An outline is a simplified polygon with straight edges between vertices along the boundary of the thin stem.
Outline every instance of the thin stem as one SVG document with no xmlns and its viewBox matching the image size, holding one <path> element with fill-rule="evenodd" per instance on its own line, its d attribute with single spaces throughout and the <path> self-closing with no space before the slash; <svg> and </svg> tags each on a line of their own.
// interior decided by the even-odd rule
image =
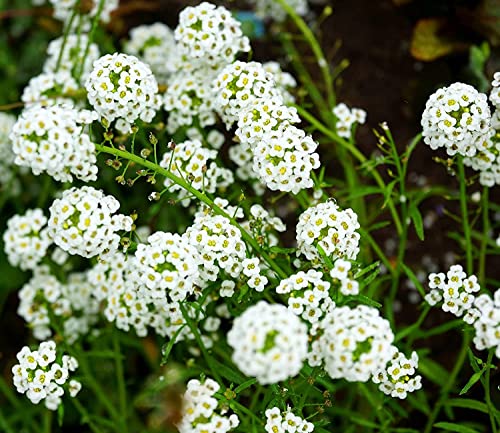
<svg viewBox="0 0 500 433">
<path fill-rule="evenodd" d="M 485 376 L 485 381 L 484 385 L 485 393 L 485 397 L 486 403 L 488 407 L 488 412 L 492 429 L 492 433 L 498 433 L 495 413 L 496 409 L 491 399 L 490 387 L 491 365 L 495 349 L 490 349 L 489 351 Z"/>
<path fill-rule="evenodd" d="M 489 238 L 490 225 L 489 218 L 489 188 L 484 186 L 482 194 L 482 214 L 483 236 L 481 240 L 479 259 L 479 268 L 478 272 L 479 280 L 480 285 L 485 286 L 485 277 L 486 255 L 486 251 Z"/>
<path fill-rule="evenodd" d="M 120 410 L 123 421 L 124 431 L 126 433 L 128 430 L 127 425 L 128 411 L 127 406 L 126 387 L 124 378 L 124 374 L 123 363 L 120 344 L 118 332 L 117 330 L 114 330 L 113 335 L 113 349 L 115 356 L 115 362 L 116 376 L 118 387 Z"/>
<path fill-rule="evenodd" d="M 51 433 L 52 421 L 52 411 L 45 411 L 44 415 L 43 416 L 43 432 L 46 433 Z"/>
<path fill-rule="evenodd" d="M 290 4 L 285 0 L 276 0 L 287 13 L 301 32 L 311 48 L 313 52 L 319 67 L 322 73 L 323 79 L 325 84 L 328 104 L 332 109 L 335 104 L 335 96 L 333 88 L 333 82 L 329 66 L 321 47 L 318 41 L 311 30 L 302 18 L 296 12 Z"/>
<path fill-rule="evenodd" d="M 324 125 L 310 113 L 301 107 L 299 106 L 295 106 L 299 115 L 309 122 L 313 126 L 336 143 L 346 148 L 361 164 L 366 162 L 367 160 L 366 156 L 358 149 L 350 143 L 340 137 L 333 131 L 332 131 Z M 398 235 L 401 235 L 403 228 L 397 211 L 391 199 L 388 203 L 389 210 L 393 219 Z M 374 168 L 368 171 L 383 192 L 386 188 L 385 183 L 380 174 Z"/>
<path fill-rule="evenodd" d="M 242 237 L 269 265 L 280 277 L 287 278 L 287 274 L 272 258 L 269 254 L 262 250 L 257 241 L 233 218 L 217 205 L 207 196 L 194 188 L 183 179 L 179 177 L 162 167 L 141 157 L 123 150 L 113 148 L 96 143 L 95 147 L 100 152 L 109 154 L 136 162 L 138 164 L 150 169 L 171 180 L 189 192 L 195 197 L 207 205 L 217 214 L 228 218 L 232 224 L 240 230 Z"/>
<path fill-rule="evenodd" d="M 81 0 L 78 0 L 74 7 L 74 8 L 69 20 L 66 25 L 63 37 L 63 39 L 60 51 L 57 60 L 55 70 L 57 73 L 59 69 L 61 64 L 63 55 L 66 45 L 69 34 L 72 28 L 73 21 L 77 14 L 78 8 L 79 10 Z"/>
<path fill-rule="evenodd" d="M 466 265 L 466 270 L 468 275 L 473 274 L 473 257 L 472 250 L 471 231 L 467 206 L 467 197 L 466 184 L 465 171 L 462 157 L 459 157 L 457 161 L 459 181 L 460 191 L 460 205 L 462 216 L 462 223 L 465 241 Z"/>
<path fill-rule="evenodd" d="M 82 418 L 82 423 L 88 424 L 93 433 L 103 433 L 91 420 L 89 414 L 85 408 L 76 398 L 72 398 L 71 400 L 76 408 L 80 414 Z"/>
</svg>

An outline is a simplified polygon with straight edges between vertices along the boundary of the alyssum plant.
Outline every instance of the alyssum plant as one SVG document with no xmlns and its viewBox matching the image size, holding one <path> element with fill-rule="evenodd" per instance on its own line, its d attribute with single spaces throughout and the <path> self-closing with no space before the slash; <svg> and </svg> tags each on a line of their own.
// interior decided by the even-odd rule
<svg viewBox="0 0 500 433">
<path fill-rule="evenodd" d="M 423 225 L 418 204 L 440 190 L 411 190 L 406 183 L 408 160 L 422 137 L 418 136 L 400 155 L 386 125 L 378 135 L 381 157 L 369 159 L 355 146 L 355 126 L 365 122 L 366 112 L 335 103 L 334 75 L 316 38 L 300 16 L 307 12 L 306 2 L 257 1 L 258 12 L 283 20 L 288 14 L 313 53 L 325 91 L 312 78 L 288 33 L 281 38 L 309 99 L 296 103 L 296 80 L 275 62 L 243 61 L 252 46 L 229 10 L 206 2 L 182 10 L 175 31 L 160 23 L 133 28 L 121 52 L 101 54 L 95 38 L 118 2 L 100 0 L 87 10 L 77 1 L 51 1 L 55 18 L 64 21 L 64 35 L 49 44 L 42 74 L 31 80 L 21 96 L 25 107 L 16 119 L 12 114 L 1 114 L 0 139 L 4 154 L 0 182 L 14 195 L 16 166 L 28 168 L 35 175 L 50 176 L 57 185 L 49 204 L 22 210 L 8 220 L 3 239 L 8 261 L 31 275 L 19 291 L 19 313 L 40 345 L 20 348 L 12 373 L 14 386 L 38 407 L 31 408 L 1 379 L 0 388 L 13 412 L 0 409 L 0 425 L 5 432 L 49 432 L 54 424 L 50 414 L 57 409 L 61 426 L 85 423 L 92 432 L 176 431 L 183 433 L 355 431 L 411 432 L 443 430 L 463 432 L 498 431 L 499 418 L 489 390 L 493 356 L 500 357 L 500 293 L 486 290 L 485 264 L 490 240 L 488 188 L 500 183 L 499 78 L 496 73 L 490 100 L 470 86 L 458 83 L 439 90 L 430 98 L 422 118 L 423 140 L 434 149 L 444 146 L 457 170 L 466 270 L 456 264 L 446 273 L 429 274 L 429 292 L 404 262 L 410 228 L 423 238 Z M 462 329 L 463 342 L 448 373 L 421 344 L 417 354 L 412 343 L 454 328 Z M 393 307 L 402 276 L 411 279 L 425 300 L 414 324 L 398 329 Z M 478 171 L 483 190 L 483 233 L 476 233 L 469 218 L 465 165 Z M 389 217 L 400 242 L 395 266 L 373 237 L 381 213 Z M 485 401 L 450 397 L 457 388 L 468 353 L 475 373 L 462 392 L 481 381 Z M 421 328 L 433 304 L 464 319 L 432 329 Z M 455 406 L 488 414 L 489 425 L 453 424 Z M 319 142 L 333 143 L 341 172 L 332 173 L 321 164 Z M 163 399 L 175 381 L 184 383 L 178 415 L 168 417 L 177 404 Z M 417 372 L 419 361 L 430 388 L 440 386 L 436 401 Z M 472 355 L 471 342 L 477 350 L 490 350 L 486 362 Z M 390 183 L 377 170 L 381 164 L 392 167 Z M 131 189 L 127 194 L 108 178 L 114 168 L 118 184 Z M 473 237 L 481 243 L 476 252 Z M 479 279 L 473 275 L 477 261 Z"/>
</svg>

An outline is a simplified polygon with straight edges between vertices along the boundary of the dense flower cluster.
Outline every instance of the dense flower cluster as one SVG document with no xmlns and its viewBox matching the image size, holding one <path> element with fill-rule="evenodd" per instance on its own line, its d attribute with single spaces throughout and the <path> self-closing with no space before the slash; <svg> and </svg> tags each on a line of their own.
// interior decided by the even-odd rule
<svg viewBox="0 0 500 433">
<path fill-rule="evenodd" d="M 51 41 L 48 46 L 47 51 L 47 57 L 44 64 L 43 69 L 46 73 L 52 72 L 65 71 L 69 72 L 79 83 L 84 84 L 92 68 L 93 62 L 99 58 L 100 54 L 98 46 L 94 43 L 89 43 L 89 38 L 87 34 L 70 34 L 66 37 L 60 37 Z"/>
<path fill-rule="evenodd" d="M 215 98 L 214 103 L 215 107 L 228 129 L 238 120 L 242 110 L 250 106 L 255 100 L 260 99 L 267 100 L 274 97 L 280 97 L 279 90 L 277 90 L 272 75 L 258 62 L 246 62 L 236 61 L 223 69 L 217 77 L 214 83 Z"/>
<path fill-rule="evenodd" d="M 239 420 L 237 415 L 233 414 L 228 417 L 217 411 L 218 405 L 218 400 L 214 397 L 220 388 L 219 384 L 212 379 L 207 378 L 202 382 L 196 379 L 190 380 L 187 385 L 187 389 L 184 395 L 182 410 L 182 420 L 177 426 L 179 433 L 196 433 L 200 432 L 213 433 L 226 433 L 235 428 L 239 425 Z"/>
<path fill-rule="evenodd" d="M 351 260 L 355 259 L 359 251 L 359 242 L 360 236 L 357 230 L 360 227 L 358 221 L 357 216 L 352 209 L 341 210 L 333 199 L 328 201 L 311 207 L 301 214 L 297 226 L 297 241 L 298 251 L 312 261 L 319 261 L 321 257 L 317 247 L 320 246 L 328 257 L 341 258 L 345 258 Z"/>
<path fill-rule="evenodd" d="M 380 316 L 377 309 L 363 305 L 359 305 L 353 308 L 346 306 L 336 308 L 324 317 L 320 325 L 323 333 L 313 344 L 313 350 L 318 352 L 319 358 L 323 360 L 325 369 L 332 378 L 343 378 L 349 381 L 368 381 L 374 373 L 384 368 L 392 354 L 390 350 L 394 337 L 388 321 Z"/>
<path fill-rule="evenodd" d="M 174 61 L 178 55 L 173 32 L 167 25 L 159 22 L 149 25 L 141 25 L 130 30 L 130 39 L 124 45 L 124 52 L 135 56 L 145 63 L 149 65 L 157 80 L 164 82 L 167 77 L 174 71 Z"/>
<path fill-rule="evenodd" d="M 474 294 L 480 290 L 476 275 L 467 276 L 461 265 L 452 265 L 446 274 L 442 273 L 431 273 L 428 278 L 431 291 L 425 296 L 425 300 L 432 306 L 442 302 L 442 307 L 443 311 L 451 313 L 458 317 L 465 315 L 464 320 L 471 324 L 475 319 L 475 313 L 472 309 L 475 298 Z"/>
<path fill-rule="evenodd" d="M 205 148 L 199 140 L 187 140 L 182 143 L 176 144 L 173 151 L 166 153 L 159 165 L 168 169 L 175 175 L 184 179 L 194 188 L 198 190 L 213 194 L 220 188 L 225 188 L 233 183 L 233 173 L 228 169 L 219 167 L 215 162 L 208 162 L 217 158 L 217 151 Z M 191 198 L 188 192 L 170 179 L 166 178 L 164 184 L 168 188 L 170 192 L 176 192 L 178 200 L 185 206 L 190 204 Z"/>
<path fill-rule="evenodd" d="M 234 278 L 238 278 L 242 269 L 242 263 L 246 256 L 245 245 L 242 240 L 240 231 L 232 225 L 229 219 L 220 215 L 215 215 L 210 212 L 199 211 L 195 217 L 194 223 L 186 230 L 186 235 L 189 240 L 190 244 L 196 247 L 202 260 L 200 271 L 201 282 L 215 281 L 218 275 L 223 271 Z"/>
<path fill-rule="evenodd" d="M 279 240 L 275 232 L 283 232 L 286 230 L 286 226 L 280 218 L 272 215 L 259 204 L 251 205 L 249 219 L 241 224 L 242 226 L 257 239 L 263 239 L 266 245 L 273 246 L 277 245 Z"/>
<path fill-rule="evenodd" d="M 149 66 L 133 56 L 119 53 L 105 55 L 94 62 L 93 69 L 88 78 L 85 85 L 90 103 L 99 115 L 104 126 L 108 126 L 116 119 L 116 126 L 120 131 L 129 132 L 131 125 L 139 119 L 145 122 L 151 122 L 161 104 L 161 99 L 158 94 L 158 84 Z"/>
<path fill-rule="evenodd" d="M 297 88 L 297 82 L 293 76 L 289 73 L 282 70 L 281 65 L 277 62 L 273 61 L 269 61 L 262 64 L 265 71 L 272 74 L 274 81 L 280 92 L 282 96 L 285 103 L 288 104 L 295 102 L 295 97 L 291 94 L 292 89 Z"/>
<path fill-rule="evenodd" d="M 210 3 L 204 2 L 195 7 L 188 6 L 179 14 L 179 23 L 175 30 L 174 34 L 178 44 L 179 53 L 187 58 L 188 62 L 196 65 L 206 65 L 215 66 L 227 64 L 233 61 L 239 52 L 246 52 L 250 50 L 249 40 L 242 32 L 240 23 L 234 19 L 230 11 L 221 6 L 217 7 Z"/>
<path fill-rule="evenodd" d="M 477 311 L 477 319 L 474 323 L 475 335 L 473 342 L 478 350 L 491 349 L 491 348 L 495 349 L 495 356 L 500 359 L 500 290 L 497 290 L 494 294 L 493 300 L 488 294 L 483 294 L 477 297 L 475 301 L 474 306 Z"/>
<path fill-rule="evenodd" d="M 300 370 L 307 355 L 308 338 L 306 325 L 293 313 L 288 310 L 285 306 L 277 304 L 269 304 L 263 300 L 249 308 L 240 316 L 235 319 L 233 326 L 227 335 L 228 343 L 234 350 L 232 359 L 241 371 L 249 376 L 256 377 L 260 384 L 275 383 L 297 375 Z"/>
<path fill-rule="evenodd" d="M 23 111 L 12 129 L 10 136 L 17 165 L 30 167 L 35 176 L 45 172 L 57 180 L 63 182 L 72 181 L 73 176 L 85 181 L 96 180 L 97 174 L 95 147 L 88 134 L 84 132 L 84 127 L 95 119 L 94 113 L 84 110 L 78 110 L 68 106 L 55 106 L 43 107 L 39 105 L 33 105 Z"/>
<path fill-rule="evenodd" d="M 0 188 L 7 184 L 13 179 L 12 168 L 15 156 L 12 150 L 11 142 L 9 136 L 16 121 L 15 116 L 0 111 L 0 151 L 2 155 L 0 159 Z"/>
<path fill-rule="evenodd" d="M 41 209 L 32 209 L 27 211 L 22 215 L 16 215 L 10 218 L 7 223 L 7 228 L 3 235 L 4 249 L 10 264 L 13 266 L 19 266 L 22 270 L 34 269 L 47 253 L 47 249 L 51 244 L 47 231 L 47 219 Z"/>
<path fill-rule="evenodd" d="M 48 225 L 49 235 L 61 249 L 75 255 L 80 255 L 84 257 L 91 257 L 116 250 L 119 246 L 120 238 L 118 231 L 130 231 L 133 223 L 131 218 L 121 214 L 113 215 L 120 208 L 120 203 L 113 197 L 91 187 L 85 186 L 81 188 L 72 188 L 64 191 L 59 199 L 54 200 L 49 210 L 50 214 Z"/>
<path fill-rule="evenodd" d="M 379 385 L 379 389 L 387 395 L 396 398 L 405 399 L 408 393 L 414 392 L 422 387 L 420 375 L 414 376 L 418 365 L 418 356 L 416 352 L 412 352 L 411 357 L 408 358 L 396 348 L 392 346 L 392 352 L 394 353 L 385 368 L 381 369 L 373 374 L 372 381 Z"/>
<path fill-rule="evenodd" d="M 424 141 L 434 150 L 444 146 L 449 156 L 457 154 L 470 157 L 475 155 L 477 151 L 481 149 L 482 142 L 489 129 L 491 116 L 486 95 L 480 93 L 470 85 L 459 83 L 455 83 L 450 86 L 438 90 L 430 96 L 421 119 Z"/>
<path fill-rule="evenodd" d="M 43 400 L 46 407 L 50 410 L 57 410 L 62 401 L 62 397 L 66 389 L 72 398 L 77 395 L 81 388 L 81 383 L 70 378 L 71 372 L 74 372 L 78 367 L 78 363 L 76 359 L 67 355 L 62 355 L 61 361 L 58 361 L 58 355 L 56 345 L 54 341 L 45 341 L 40 344 L 37 350 L 32 351 L 25 345 L 17 355 L 19 363 L 12 367 L 12 372 L 14 376 L 14 384 L 18 392 L 24 394 L 36 405 Z"/>
<path fill-rule="evenodd" d="M 340 291 L 344 296 L 353 295 L 357 295 L 359 292 L 359 284 L 356 280 L 351 278 L 350 274 L 352 263 L 343 259 L 337 259 L 334 263 L 330 275 L 332 279 L 340 284 Z"/>
<path fill-rule="evenodd" d="M 270 409 L 267 409 L 265 413 L 266 417 L 265 431 L 268 433 L 310 433 L 314 431 L 314 425 L 298 416 L 293 414 L 289 406 L 286 411 L 282 412 L 277 406 Z"/>
<path fill-rule="evenodd" d="M 70 97 L 79 88 L 77 83 L 68 71 L 60 71 L 58 72 L 49 72 L 43 73 L 31 79 L 27 86 L 25 87 L 21 98 L 27 107 L 32 104 L 52 105 L 64 103 L 69 104 L 73 103 Z"/>
<path fill-rule="evenodd" d="M 339 136 L 345 138 L 350 139 L 352 134 L 352 126 L 355 124 L 364 124 L 366 120 L 366 113 L 363 109 L 355 108 L 350 109 L 345 103 L 340 103 L 334 107 L 332 111 L 337 119 L 336 125 L 336 129 Z"/>
<path fill-rule="evenodd" d="M 256 13 L 259 17 L 272 19 L 276 21 L 281 22 L 285 20 L 287 16 L 286 12 L 280 4 L 275 0 L 257 0 L 254 4 Z M 308 4 L 308 0 L 286 0 L 286 3 L 299 15 L 305 15 L 309 12 Z"/>
<path fill-rule="evenodd" d="M 330 283 L 324 280 L 322 273 L 314 270 L 310 270 L 306 273 L 301 271 L 294 275 L 281 281 L 275 291 L 280 294 L 290 294 L 288 301 L 288 309 L 295 314 L 300 316 L 306 321 L 313 325 L 313 334 L 320 320 L 335 308 L 335 303 L 329 295 Z"/>
</svg>

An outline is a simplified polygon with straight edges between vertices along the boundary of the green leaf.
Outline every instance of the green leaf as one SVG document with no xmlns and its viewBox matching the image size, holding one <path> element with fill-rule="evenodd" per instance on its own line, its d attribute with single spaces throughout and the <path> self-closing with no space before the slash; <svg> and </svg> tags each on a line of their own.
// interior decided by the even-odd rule
<svg viewBox="0 0 500 433">
<path fill-rule="evenodd" d="M 378 260 L 370 265 L 364 268 L 359 270 L 354 276 L 354 279 L 358 279 L 362 276 L 370 272 L 378 267 L 379 267 L 380 263 Z"/>
<path fill-rule="evenodd" d="M 245 382 L 246 378 L 241 374 L 237 372 L 235 368 L 231 368 L 224 364 L 223 364 L 214 358 L 212 358 L 213 365 L 219 373 L 222 376 L 231 382 L 239 385 Z"/>
<path fill-rule="evenodd" d="M 423 297 L 427 294 L 421 283 L 411 269 L 408 267 L 403 263 L 400 264 L 408 278 L 410 279 L 415 286 L 421 296 Z"/>
<path fill-rule="evenodd" d="M 422 217 L 420 212 L 416 204 L 412 203 L 410 206 L 409 211 L 410 216 L 413 222 L 417 235 L 420 240 L 424 240 L 424 229 Z"/>
<path fill-rule="evenodd" d="M 445 404 L 452 407 L 458 407 L 465 408 L 473 410 L 484 413 L 488 414 L 488 406 L 484 403 L 473 399 L 457 398 L 448 400 Z"/>
<path fill-rule="evenodd" d="M 459 433 L 479 433 L 477 430 L 458 424 L 446 422 L 440 422 L 433 425 L 434 427 L 443 429 L 444 430 Z"/>
<path fill-rule="evenodd" d="M 369 306 L 371 306 L 377 308 L 381 308 L 382 306 L 383 305 L 374 300 L 366 296 L 358 294 L 358 295 L 349 296 L 349 301 L 357 301 Z"/>
<path fill-rule="evenodd" d="M 234 391 L 237 394 L 257 383 L 257 379 L 253 378 L 254 379 L 250 379 L 247 381 L 238 386 Z"/>
<path fill-rule="evenodd" d="M 273 246 L 268 249 L 269 252 L 274 253 L 291 254 L 296 252 L 297 250 L 297 248 L 286 248 L 274 246 Z"/>
<path fill-rule="evenodd" d="M 162 347 L 162 357 L 160 365 L 165 365 L 167 362 L 169 356 L 173 347 L 176 342 L 178 336 L 183 329 L 186 325 L 186 323 L 185 323 L 180 327 L 179 327 L 168 343 Z"/>
<path fill-rule="evenodd" d="M 481 370 L 473 374 L 467 383 L 462 389 L 459 394 L 460 395 L 467 393 L 467 392 L 475 383 L 479 381 L 485 370 L 485 367 Z"/>
</svg>

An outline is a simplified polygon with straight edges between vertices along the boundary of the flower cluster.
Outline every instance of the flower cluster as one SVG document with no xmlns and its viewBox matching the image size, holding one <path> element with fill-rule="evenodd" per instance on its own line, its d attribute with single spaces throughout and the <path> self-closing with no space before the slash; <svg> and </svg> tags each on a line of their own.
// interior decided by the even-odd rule
<svg viewBox="0 0 500 433">
<path fill-rule="evenodd" d="M 475 155 L 477 151 L 481 149 L 482 142 L 489 129 L 491 116 L 486 95 L 480 93 L 470 85 L 459 83 L 455 83 L 450 86 L 438 90 L 430 96 L 423 113 L 421 123 L 423 131 L 424 142 L 434 150 L 444 146 L 449 156 L 457 154 L 470 157 Z"/>
<path fill-rule="evenodd" d="M 113 215 L 120 208 L 120 203 L 113 197 L 91 187 L 85 186 L 81 188 L 74 187 L 63 192 L 61 198 L 54 200 L 50 208 L 50 216 L 48 224 L 49 235 L 57 246 L 73 255 L 79 255 L 85 257 L 93 257 L 108 252 L 114 251 L 119 247 L 120 238 L 117 231 L 131 231 L 133 222 L 131 218 L 121 214 Z"/>
<path fill-rule="evenodd" d="M 84 274 L 70 274 L 67 283 L 63 284 L 54 277 L 46 266 L 40 266 L 34 270 L 34 275 L 23 287 L 19 293 L 20 304 L 17 312 L 32 328 L 34 337 L 40 340 L 44 340 L 52 335 L 51 326 L 51 316 L 60 320 L 62 332 L 66 341 L 71 344 L 81 336 L 87 334 L 96 320 L 99 306 L 92 292 Z"/>
<path fill-rule="evenodd" d="M 10 264 L 13 266 L 19 266 L 22 270 L 34 269 L 47 253 L 47 249 L 51 244 L 46 228 L 47 220 L 41 209 L 32 209 L 27 211 L 22 215 L 16 215 L 10 218 L 7 223 L 7 228 L 3 235 L 4 249 Z"/>
<path fill-rule="evenodd" d="M 145 63 L 149 65 L 157 80 L 164 82 L 169 75 L 174 71 L 173 63 L 178 54 L 176 48 L 176 44 L 172 30 L 163 23 L 158 22 L 150 25 L 141 25 L 130 30 L 130 39 L 124 45 L 124 52 L 135 56 Z"/>
<path fill-rule="evenodd" d="M 75 93 L 78 88 L 78 84 L 68 71 L 60 71 L 58 72 L 45 72 L 31 79 L 27 86 L 25 87 L 21 98 L 27 107 L 32 104 L 50 105 L 66 103 L 67 104 L 72 104 L 71 95 Z"/>
<path fill-rule="evenodd" d="M 76 359 L 67 355 L 62 355 L 62 361 L 57 361 L 58 356 L 55 341 L 45 341 L 40 344 L 37 350 L 32 351 L 25 345 L 17 355 L 19 363 L 12 367 L 12 371 L 14 379 L 14 385 L 19 393 L 26 394 L 30 401 L 36 404 L 44 400 L 45 406 L 50 410 L 57 410 L 62 401 L 62 397 L 66 389 L 71 397 L 75 397 L 81 389 L 81 383 L 70 378 L 70 373 L 75 371 L 78 367 L 78 363 Z"/>
<path fill-rule="evenodd" d="M 287 15 L 286 11 L 283 8 L 276 0 L 256 0 L 255 7 L 256 15 L 262 18 L 267 18 L 272 19 L 278 22 L 282 22 L 286 19 Z M 309 10 L 307 0 L 286 0 L 286 3 L 299 15 L 303 16 L 307 14 Z"/>
<path fill-rule="evenodd" d="M 175 175 L 183 178 L 194 188 L 198 190 L 213 194 L 218 189 L 222 189 L 227 187 L 233 183 L 233 173 L 228 169 L 219 167 L 215 162 L 209 162 L 217 157 L 217 151 L 205 148 L 200 141 L 196 140 L 188 140 L 175 145 L 173 151 L 165 153 L 159 165 L 168 169 Z M 184 206 L 188 206 L 191 201 L 189 193 L 170 179 L 166 178 L 164 184 L 169 191 L 177 193 L 177 198 Z"/>
<path fill-rule="evenodd" d="M 429 305 L 433 306 L 441 302 L 443 311 L 451 313 L 458 317 L 465 315 L 464 320 L 468 323 L 472 323 L 475 319 L 475 313 L 473 307 L 475 298 L 474 293 L 478 292 L 480 288 L 475 275 L 467 276 L 461 265 L 452 265 L 446 274 L 442 273 L 431 273 L 428 278 L 431 291 L 425 296 L 425 300 Z"/>
<path fill-rule="evenodd" d="M 315 333 L 319 322 L 324 316 L 335 308 L 335 303 L 329 295 L 330 283 L 323 280 L 322 273 L 314 270 L 310 270 L 306 273 L 301 271 L 286 279 L 282 280 L 275 290 L 279 294 L 290 294 L 288 301 L 288 309 L 308 322 L 313 326 L 312 334 Z"/>
<path fill-rule="evenodd" d="M 340 284 L 340 291 L 343 295 L 347 296 L 352 295 L 357 295 L 359 292 L 359 283 L 354 279 L 352 279 L 350 274 L 352 263 L 343 259 L 337 259 L 334 263 L 330 273 L 331 278 L 336 282 Z"/>
<path fill-rule="evenodd" d="M 384 368 L 391 356 L 390 348 L 394 339 L 394 335 L 387 320 L 381 317 L 377 309 L 363 305 L 359 305 L 353 308 L 346 306 L 336 308 L 325 316 L 320 325 L 322 332 L 320 338 L 313 343 L 313 350 L 319 354 L 318 358 L 323 360 L 326 372 L 333 378 L 343 378 L 349 381 L 360 381 L 364 382 L 370 379 L 374 373 Z"/>
<path fill-rule="evenodd" d="M 259 204 L 255 204 L 251 206 L 248 220 L 242 223 L 242 226 L 257 239 L 262 240 L 266 245 L 273 246 L 278 245 L 279 240 L 275 232 L 283 232 L 286 230 L 286 226 L 282 220 L 279 217 L 273 216 Z"/>
<path fill-rule="evenodd" d="M 412 352 L 411 357 L 408 358 L 396 348 L 393 345 L 392 350 L 393 354 L 386 366 L 373 374 L 372 381 L 379 385 L 379 389 L 387 395 L 396 398 L 405 399 L 408 393 L 414 392 L 422 387 L 420 375 L 414 376 L 418 365 L 418 356 L 416 352 Z"/>
<path fill-rule="evenodd" d="M 186 391 L 183 398 L 182 417 L 181 421 L 177 426 L 179 433 L 197 433 L 201 432 L 212 433 L 226 433 L 235 428 L 239 425 L 239 420 L 237 415 L 233 414 L 228 417 L 217 412 L 218 405 L 218 401 L 215 396 L 220 388 L 219 384 L 212 379 L 207 378 L 202 382 L 194 378 L 188 382 Z"/>
<path fill-rule="evenodd" d="M 275 383 L 297 375 L 300 370 L 307 355 L 308 343 L 307 327 L 297 316 L 282 305 L 276 304 L 269 304 L 263 300 L 249 308 L 240 316 L 235 319 L 232 328 L 227 335 L 228 343 L 234 350 L 232 358 L 235 363 L 242 372 L 249 376 L 256 377 L 260 384 Z"/>
<path fill-rule="evenodd" d="M 298 416 L 293 414 L 290 407 L 287 408 L 287 411 L 283 412 L 277 407 L 270 408 L 272 409 L 267 409 L 265 413 L 266 418 L 265 431 L 268 433 L 310 433 L 314 431 L 314 425 Z"/>
<path fill-rule="evenodd" d="M 364 124 L 366 120 L 367 113 L 363 110 L 358 108 L 354 108 L 350 109 L 347 105 L 343 103 L 339 103 L 334 107 L 332 111 L 337 119 L 336 125 L 336 129 L 339 136 L 349 139 L 351 138 L 352 130 L 352 126 L 355 124 Z"/>
<path fill-rule="evenodd" d="M 291 90 L 297 87 L 297 82 L 293 76 L 289 73 L 282 70 L 281 65 L 277 62 L 273 61 L 269 61 L 262 64 L 265 71 L 272 74 L 274 81 L 282 96 L 285 104 L 289 104 L 295 102 L 295 97 L 292 95 Z"/>
<path fill-rule="evenodd" d="M 255 100 L 260 99 L 266 100 L 276 97 L 280 97 L 279 90 L 277 90 L 272 76 L 259 62 L 247 62 L 236 61 L 223 69 L 217 77 L 214 83 L 215 98 L 214 103 L 215 107 L 229 130 L 233 123 L 238 121 L 242 110 L 250 106 Z"/>
<path fill-rule="evenodd" d="M 202 127 L 212 125 L 216 123 L 216 118 L 213 105 L 214 97 L 213 90 L 211 84 L 211 79 L 214 74 L 211 70 L 203 68 L 187 74 L 183 71 L 178 72 L 169 79 L 167 89 L 164 96 L 164 108 L 168 113 L 167 130 L 172 134 L 178 129 L 183 126 L 193 125 L 194 119 L 197 119 Z"/>
<path fill-rule="evenodd" d="M 327 257 L 344 258 L 351 260 L 355 259 L 359 251 L 359 242 L 360 236 L 357 230 L 360 227 L 358 221 L 357 216 L 352 209 L 341 210 L 333 199 L 309 208 L 300 215 L 296 230 L 297 230 L 297 242 L 298 250 L 301 254 L 305 255 L 308 260 L 319 262 L 321 257 L 318 247 L 322 248 Z"/>
<path fill-rule="evenodd" d="M 158 84 L 149 66 L 133 56 L 119 53 L 105 55 L 94 62 L 93 69 L 88 78 L 85 85 L 90 103 L 99 115 L 104 126 L 108 127 L 116 119 L 116 127 L 123 132 L 129 132 L 132 124 L 139 119 L 145 122 L 151 122 L 161 104 L 161 99 L 158 94 Z"/>
<path fill-rule="evenodd" d="M 240 231 L 232 225 L 229 219 L 220 215 L 215 215 L 210 212 L 199 211 L 195 217 L 195 220 L 192 226 L 188 227 L 186 234 L 190 244 L 196 247 L 202 260 L 200 271 L 201 282 L 215 281 L 219 273 L 223 271 L 234 278 L 238 278 L 242 269 L 242 263 L 246 256 L 245 245 L 242 240 Z"/>
<path fill-rule="evenodd" d="M 69 106 L 59 105 L 45 107 L 34 105 L 23 111 L 12 129 L 10 136 L 17 165 L 30 167 L 35 176 L 45 172 L 57 180 L 63 182 L 71 182 L 74 176 L 84 181 L 96 180 L 97 174 L 95 147 L 88 134 L 83 131 L 85 125 L 91 123 L 95 118 L 94 113 L 86 110 L 78 110 Z"/>
<path fill-rule="evenodd" d="M 474 306 L 477 311 L 477 320 L 474 322 L 475 334 L 473 341 L 477 349 L 480 350 L 494 348 L 496 357 L 500 359 L 500 290 L 497 290 L 494 294 L 493 300 L 488 294 L 483 294 L 477 297 L 475 301 Z"/>
<path fill-rule="evenodd" d="M 174 33 L 180 55 L 185 56 L 188 62 L 194 65 L 209 65 L 214 67 L 230 63 L 234 60 L 238 52 L 246 52 L 250 50 L 249 40 L 242 32 L 240 23 L 234 19 L 230 11 L 221 6 L 217 7 L 210 3 L 204 2 L 195 7 L 188 6 L 179 14 L 179 23 Z"/>
<path fill-rule="evenodd" d="M 88 76 L 92 69 L 93 62 L 97 60 L 100 56 L 99 47 L 94 43 L 89 43 L 89 38 L 87 34 L 70 34 L 65 37 L 60 37 L 51 41 L 48 46 L 47 51 L 47 57 L 44 64 L 43 69 L 45 73 L 60 71 L 66 71 L 70 73 L 72 77 L 82 84 L 87 80 Z"/>
</svg>

